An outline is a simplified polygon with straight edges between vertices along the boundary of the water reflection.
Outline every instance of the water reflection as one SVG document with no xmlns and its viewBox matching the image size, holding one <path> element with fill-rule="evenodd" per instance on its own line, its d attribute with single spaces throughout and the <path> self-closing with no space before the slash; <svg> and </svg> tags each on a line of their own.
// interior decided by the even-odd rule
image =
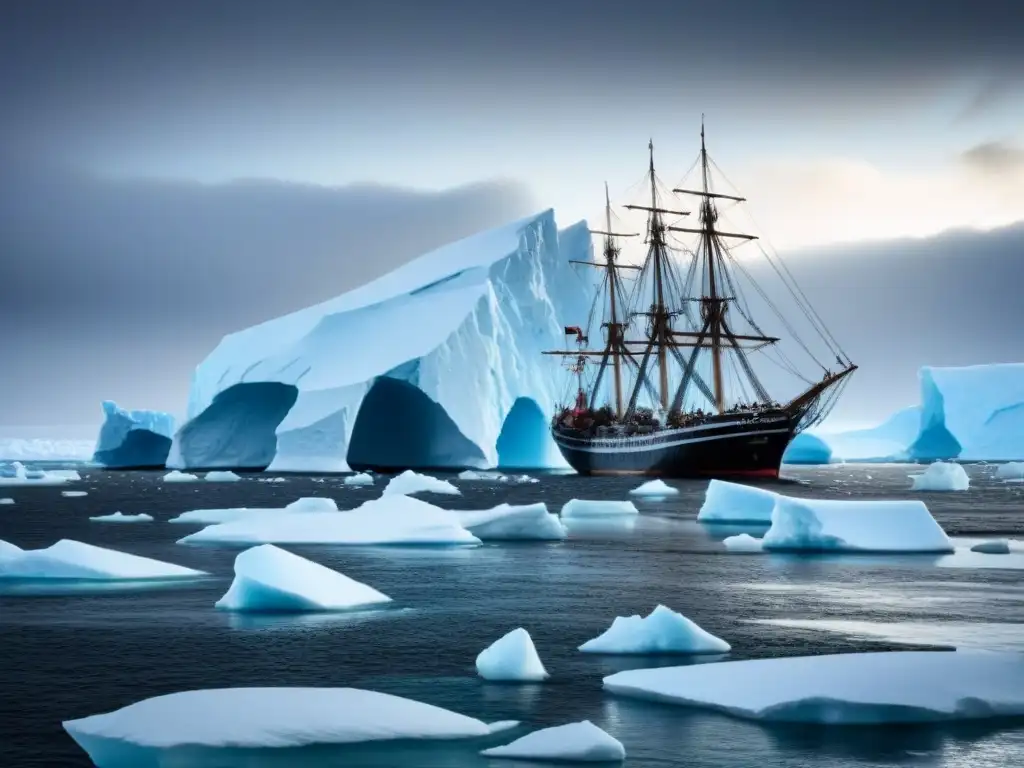
<svg viewBox="0 0 1024 768">
<path fill-rule="evenodd" d="M 404 617 L 414 613 L 415 609 L 407 608 L 380 608 L 368 610 L 293 613 L 253 612 L 223 612 L 228 624 L 232 629 L 241 631 L 288 630 L 344 626 L 357 626 L 372 621 Z"/>
</svg>

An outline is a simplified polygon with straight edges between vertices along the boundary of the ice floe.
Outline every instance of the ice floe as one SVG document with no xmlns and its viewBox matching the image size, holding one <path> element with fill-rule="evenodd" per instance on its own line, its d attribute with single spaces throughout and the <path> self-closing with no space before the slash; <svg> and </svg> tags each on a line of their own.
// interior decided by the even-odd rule
<svg viewBox="0 0 1024 768">
<path fill-rule="evenodd" d="M 90 517 L 89 520 L 95 522 L 127 523 L 146 522 L 151 522 L 155 519 L 149 515 L 144 513 L 136 514 L 125 514 L 119 511 L 111 514 Z"/>
<path fill-rule="evenodd" d="M 367 473 L 357 473 L 357 474 L 346 476 L 343 482 L 344 485 L 349 486 L 370 486 L 374 485 L 374 480 L 373 476 Z"/>
<path fill-rule="evenodd" d="M 643 497 L 665 497 L 679 494 L 679 490 L 669 485 L 660 479 L 655 479 L 646 482 L 628 492 L 632 495 Z"/>
<path fill-rule="evenodd" d="M 68 498 L 75 498 L 84 497 L 89 494 L 85 491 L 62 491 L 61 495 Z"/>
<path fill-rule="evenodd" d="M 1006 539 L 997 539 L 977 543 L 969 548 L 973 552 L 988 554 L 1010 554 L 1011 550 L 1010 542 Z"/>
<path fill-rule="evenodd" d="M 199 481 L 199 476 L 189 473 L 182 472 L 178 470 L 173 470 L 162 477 L 162 481 L 170 483 L 180 483 L 195 482 Z"/>
<path fill-rule="evenodd" d="M 609 629 L 579 647 L 579 651 L 608 654 L 644 654 L 677 653 L 695 654 L 728 652 L 732 649 L 728 643 L 704 630 L 688 618 L 662 605 L 658 605 L 648 616 L 616 617 Z"/>
<path fill-rule="evenodd" d="M 406 471 L 392 478 L 383 491 L 384 495 L 409 495 L 419 493 L 431 493 L 447 495 L 461 495 L 461 491 L 450 482 L 427 475 L 420 474 L 410 470 Z"/>
<path fill-rule="evenodd" d="M 604 689 L 617 694 L 716 710 L 740 717 L 764 720 L 832 724 L 886 724 L 986 718 L 1024 715 L 1024 654 L 988 652 L 907 652 L 862 653 L 766 659 L 627 671 L 604 678 Z"/>
<path fill-rule="evenodd" d="M 63 722 L 64 729 L 89 756 L 99 766 L 130 766 L 163 764 L 160 753 L 177 748 L 291 748 L 320 744 L 347 744 L 401 740 L 443 740 L 484 737 L 516 725 L 513 721 L 490 725 L 476 719 L 421 702 L 377 692 L 350 688 L 285 688 L 256 687 L 185 691 L 146 699 L 111 712 Z"/>
<path fill-rule="evenodd" d="M 549 676 L 537 652 L 529 633 L 524 628 L 518 628 L 508 633 L 485 649 L 477 656 L 476 667 L 480 677 L 493 681 L 510 681 L 533 682 L 545 680 Z"/>
<path fill-rule="evenodd" d="M 1015 480 L 1024 479 L 1024 462 L 1009 462 L 998 465 L 994 476 L 999 479 L 1008 479 Z"/>
<path fill-rule="evenodd" d="M 7 542 L 0 543 L 0 578 L 15 579 L 115 580 L 159 580 L 203 576 L 203 572 L 164 562 L 66 539 L 62 539 L 49 547 L 35 550 L 23 550 Z"/>
<path fill-rule="evenodd" d="M 912 482 L 912 491 L 965 491 L 969 489 L 970 482 L 969 477 L 964 469 L 959 463 L 936 461 L 928 466 L 924 472 L 910 475 Z"/>
<path fill-rule="evenodd" d="M 234 566 L 235 578 L 226 594 L 215 604 L 217 608 L 236 611 L 270 612 L 295 611 L 334 611 L 390 602 L 391 598 L 367 585 L 352 579 L 336 571 L 272 545 L 267 544 L 251 548 L 236 556 Z"/>
<path fill-rule="evenodd" d="M 241 476 L 230 470 L 217 470 L 205 473 L 204 480 L 208 482 L 236 482 L 242 480 Z"/>
<path fill-rule="evenodd" d="M 4 498 L 0 498 L 0 505 L 11 505 L 15 504 L 15 500 L 12 498 L 6 497 Z"/>
<path fill-rule="evenodd" d="M 470 511 L 453 511 L 460 523 L 481 540 L 532 540 L 553 541 L 566 539 L 567 531 L 557 515 L 550 513 L 544 503 L 538 503 L 526 505 L 510 505 L 506 503 L 488 510 Z"/>
<path fill-rule="evenodd" d="M 627 515 L 638 515 L 638 510 L 632 501 L 604 500 L 594 500 L 572 499 L 563 506 L 560 513 L 562 518 L 593 518 L 616 517 Z"/>
<path fill-rule="evenodd" d="M 763 551 L 763 543 L 761 539 L 754 537 L 747 533 L 742 533 L 737 535 L 726 537 L 722 542 L 726 549 L 732 552 L 745 553 L 758 553 Z"/>
<path fill-rule="evenodd" d="M 771 523 L 772 514 L 778 494 L 765 489 L 720 480 L 712 479 L 706 489 L 705 500 L 698 514 L 697 521 L 717 523 Z"/>
<path fill-rule="evenodd" d="M 483 750 L 480 754 L 490 757 L 543 761 L 576 762 L 608 762 L 624 760 L 626 755 L 624 745 L 589 720 L 575 723 L 547 728 L 528 734 L 506 745 Z"/>
<path fill-rule="evenodd" d="M 254 520 L 260 517 L 276 517 L 284 513 L 309 512 L 335 512 L 339 510 L 334 499 L 318 497 L 303 497 L 282 508 L 232 508 L 191 510 L 172 518 L 168 522 L 174 523 L 212 525 L 229 522 L 236 520 Z"/>
</svg>

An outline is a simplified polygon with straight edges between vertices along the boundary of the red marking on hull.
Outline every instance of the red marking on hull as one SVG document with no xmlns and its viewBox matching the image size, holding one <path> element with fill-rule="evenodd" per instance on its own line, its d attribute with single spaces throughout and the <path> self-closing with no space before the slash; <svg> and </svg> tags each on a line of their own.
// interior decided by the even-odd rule
<svg viewBox="0 0 1024 768">
<path fill-rule="evenodd" d="M 763 468 L 764 469 L 744 470 L 731 470 L 718 472 L 714 471 L 705 471 L 700 474 L 706 476 L 733 476 L 778 479 L 780 473 L 779 469 Z"/>
</svg>

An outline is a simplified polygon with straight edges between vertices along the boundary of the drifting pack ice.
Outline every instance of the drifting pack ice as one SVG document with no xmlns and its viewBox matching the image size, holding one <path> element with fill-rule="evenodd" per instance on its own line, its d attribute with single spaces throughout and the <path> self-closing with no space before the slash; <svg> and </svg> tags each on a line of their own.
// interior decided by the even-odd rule
<svg viewBox="0 0 1024 768">
<path fill-rule="evenodd" d="M 174 417 L 167 413 L 149 410 L 126 410 L 109 400 L 102 403 L 105 419 L 99 434 L 93 456 L 93 461 L 109 468 L 163 468 L 170 450 L 175 427 Z"/>
<path fill-rule="evenodd" d="M 585 221 L 558 233 L 552 210 L 479 234 L 429 253 L 380 278 L 336 298 L 225 337 L 195 371 L 190 392 L 187 423 L 176 433 L 167 463 L 169 467 L 331 471 L 366 468 L 536 466 L 560 464 L 548 431 L 548 419 L 563 391 L 562 370 L 539 353 L 563 343 L 563 317 L 585 315 L 589 309 L 587 276 L 576 273 L 568 260 L 588 260 L 593 250 Z"/>
</svg>

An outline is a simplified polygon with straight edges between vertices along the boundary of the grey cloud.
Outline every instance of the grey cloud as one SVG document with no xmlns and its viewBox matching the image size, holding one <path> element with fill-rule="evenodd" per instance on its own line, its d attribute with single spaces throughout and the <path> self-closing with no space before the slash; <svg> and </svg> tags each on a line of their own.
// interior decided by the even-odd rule
<svg viewBox="0 0 1024 768">
<path fill-rule="evenodd" d="M 1024 148 L 1006 141 L 989 141 L 974 146 L 962 153 L 961 159 L 969 168 L 991 174 L 1002 174 L 1016 172 L 1024 169 Z"/>
</svg>

